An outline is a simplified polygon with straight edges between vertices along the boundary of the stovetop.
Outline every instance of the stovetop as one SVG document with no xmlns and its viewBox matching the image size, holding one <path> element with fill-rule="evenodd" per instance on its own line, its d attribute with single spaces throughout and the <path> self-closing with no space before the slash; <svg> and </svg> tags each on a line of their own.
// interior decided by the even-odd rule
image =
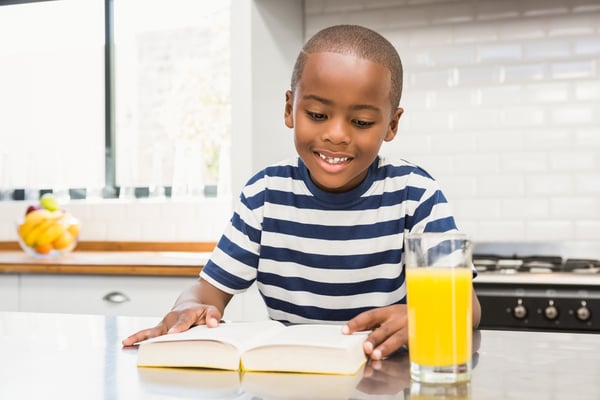
<svg viewBox="0 0 600 400">
<path fill-rule="evenodd" d="M 557 243 L 545 242 L 541 243 L 521 242 L 482 242 L 473 244 L 473 263 L 478 272 L 477 282 L 531 283 L 574 284 L 578 285 L 585 284 L 600 285 L 600 242 L 563 242 Z"/>
</svg>

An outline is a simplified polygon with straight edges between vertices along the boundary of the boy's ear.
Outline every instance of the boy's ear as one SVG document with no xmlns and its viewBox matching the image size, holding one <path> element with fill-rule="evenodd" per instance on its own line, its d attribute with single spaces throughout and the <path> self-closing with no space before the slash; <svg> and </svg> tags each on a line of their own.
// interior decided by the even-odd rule
<svg viewBox="0 0 600 400">
<path fill-rule="evenodd" d="M 404 109 L 399 107 L 395 111 L 389 124 L 387 132 L 384 141 L 390 142 L 389 141 L 393 140 L 396 135 L 398 127 L 398 123 L 401 116 L 402 116 Z"/>
<path fill-rule="evenodd" d="M 285 96 L 285 102 L 284 117 L 285 125 L 289 128 L 293 128 L 294 126 L 293 115 L 293 93 L 289 90 L 287 90 Z"/>
</svg>

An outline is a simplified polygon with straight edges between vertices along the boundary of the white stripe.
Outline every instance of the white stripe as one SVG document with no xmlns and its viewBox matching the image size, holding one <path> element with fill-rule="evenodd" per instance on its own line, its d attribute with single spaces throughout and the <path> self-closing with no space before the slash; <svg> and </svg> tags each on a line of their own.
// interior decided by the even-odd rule
<svg viewBox="0 0 600 400">
<path fill-rule="evenodd" d="M 262 245 L 278 248 L 285 248 L 311 254 L 334 255 L 342 255 L 342 256 L 367 254 L 394 249 L 401 249 L 403 245 L 403 239 L 402 235 L 396 234 L 388 236 L 373 238 L 349 240 L 316 239 L 270 232 L 264 231 L 262 237 Z"/>
<path fill-rule="evenodd" d="M 213 253 L 211 260 L 217 265 L 224 269 L 229 273 L 238 277 L 241 279 L 248 281 L 254 280 L 256 277 L 256 269 L 252 267 L 248 266 L 229 256 L 228 254 L 217 248 L 216 248 Z"/>
<path fill-rule="evenodd" d="M 312 306 L 322 308 L 337 310 L 367 307 L 379 307 L 389 305 L 398 301 L 404 298 L 406 294 L 405 286 L 404 284 L 392 292 L 373 292 L 361 294 L 345 296 L 333 296 L 323 295 L 302 291 L 289 291 L 276 286 L 258 283 L 259 290 L 266 296 L 275 298 L 299 306 Z"/>
</svg>

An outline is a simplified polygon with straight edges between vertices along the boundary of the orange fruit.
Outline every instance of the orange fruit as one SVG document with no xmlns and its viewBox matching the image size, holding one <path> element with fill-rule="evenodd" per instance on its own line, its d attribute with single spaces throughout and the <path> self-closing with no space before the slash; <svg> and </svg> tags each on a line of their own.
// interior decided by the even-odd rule
<svg viewBox="0 0 600 400">
<path fill-rule="evenodd" d="M 65 231 L 62 235 L 57 238 L 53 243 L 52 241 L 52 246 L 58 250 L 62 250 L 68 247 L 73 243 L 74 237 L 69 231 Z"/>
<path fill-rule="evenodd" d="M 71 223 L 67 228 L 68 231 L 72 236 L 74 238 L 78 236 L 80 228 L 78 223 Z"/>
<path fill-rule="evenodd" d="M 46 254 L 50 253 L 53 249 L 53 247 L 51 243 L 46 243 L 48 244 L 39 245 L 34 248 L 35 252 L 39 254 Z"/>
</svg>

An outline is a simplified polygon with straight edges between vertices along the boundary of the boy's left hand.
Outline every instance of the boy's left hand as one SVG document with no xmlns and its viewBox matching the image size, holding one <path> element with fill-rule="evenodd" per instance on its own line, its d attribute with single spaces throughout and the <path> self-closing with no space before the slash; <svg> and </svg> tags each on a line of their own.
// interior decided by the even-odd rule
<svg viewBox="0 0 600 400">
<path fill-rule="evenodd" d="M 380 360 L 394 352 L 407 343 L 408 339 L 408 329 L 406 304 L 399 304 L 374 309 L 361 313 L 346 323 L 342 331 L 347 334 L 360 331 L 373 330 L 368 336 L 364 344 L 364 348 L 365 354 L 374 360 Z"/>
</svg>

